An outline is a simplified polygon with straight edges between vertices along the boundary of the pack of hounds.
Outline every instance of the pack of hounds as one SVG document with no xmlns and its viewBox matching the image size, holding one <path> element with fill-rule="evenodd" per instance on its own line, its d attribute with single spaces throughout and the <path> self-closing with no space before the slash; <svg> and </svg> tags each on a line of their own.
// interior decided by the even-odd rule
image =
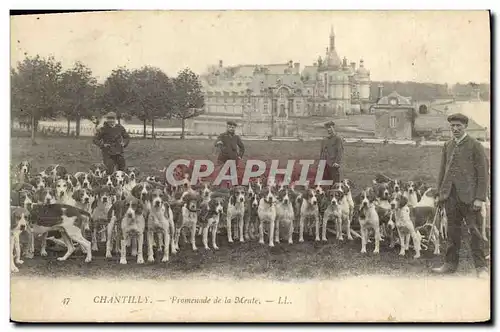
<svg viewBox="0 0 500 332">
<path fill-rule="evenodd" d="M 361 239 L 361 253 L 367 253 L 367 243 L 374 242 L 374 253 L 379 253 L 381 241 L 388 240 L 390 249 L 399 244 L 401 256 L 410 250 L 410 239 L 415 253 L 414 258 L 419 258 L 421 251 L 433 246 L 435 255 L 440 255 L 440 238 L 446 239 L 447 220 L 445 210 L 436 204 L 436 189 L 419 182 L 397 180 L 378 175 L 368 187 L 356 186 L 349 178 L 328 187 L 296 185 L 292 182 L 288 185 L 262 177 L 254 179 L 246 186 L 213 186 L 207 180 L 191 186 L 189 167 L 176 168 L 174 176 L 181 181 L 176 187 L 166 183 L 165 170 L 156 170 L 153 175 L 144 175 L 135 167 L 107 175 L 103 164 L 93 164 L 88 171 L 81 171 L 71 174 L 61 165 L 54 164 L 37 173 L 33 172 L 29 161 L 24 161 L 15 167 L 13 183 L 11 187 L 11 272 L 17 272 L 23 257 L 34 258 L 36 242 L 40 246 L 39 255 L 47 257 L 47 239 L 66 249 L 66 253 L 57 260 L 63 261 L 69 258 L 75 250 L 82 250 L 86 262 L 92 261 L 92 253 L 105 245 L 105 258 L 112 260 L 115 254 L 119 254 L 119 264 L 127 264 L 127 249 L 140 265 L 144 263 L 143 249 L 147 248 L 147 262 L 155 262 L 155 256 L 161 256 L 161 262 L 166 262 L 183 247 L 178 245 L 181 236 L 185 244 L 190 243 L 192 250 L 197 250 L 196 237 L 201 235 L 204 248 L 209 251 L 209 232 L 213 249 L 218 249 L 217 236 L 224 227 L 228 242 L 258 241 L 271 247 L 283 240 L 292 245 L 298 233 L 298 242 L 304 242 L 304 232 L 307 240 L 328 242 L 327 233 L 333 233 L 337 241 Z M 482 232 L 486 241 L 485 221 L 483 217 Z M 21 244 L 21 234 L 28 239 Z"/>
</svg>

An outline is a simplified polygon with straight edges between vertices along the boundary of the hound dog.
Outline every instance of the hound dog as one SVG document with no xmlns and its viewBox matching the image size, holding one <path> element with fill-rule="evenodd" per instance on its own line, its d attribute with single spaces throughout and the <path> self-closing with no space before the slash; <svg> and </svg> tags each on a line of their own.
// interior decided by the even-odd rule
<svg viewBox="0 0 500 332">
<path fill-rule="evenodd" d="M 78 189 L 73 192 L 72 198 L 75 202 L 75 206 L 91 214 L 92 214 L 92 205 L 95 199 L 93 191 L 89 189 Z M 91 231 L 90 218 L 84 224 L 83 231 Z"/>
<path fill-rule="evenodd" d="M 51 185 L 51 184 L 48 179 L 40 175 L 36 175 L 30 179 L 29 183 L 37 189 L 42 189 Z"/>
<path fill-rule="evenodd" d="M 210 250 L 208 243 L 208 234 L 211 230 L 212 242 L 212 248 L 215 250 L 219 249 L 216 242 L 217 229 L 220 221 L 221 216 L 224 211 L 225 196 L 218 194 L 213 194 L 208 202 L 202 200 L 201 207 L 198 222 L 202 230 L 202 236 L 203 244 L 206 250 Z"/>
<path fill-rule="evenodd" d="M 51 178 L 53 182 L 56 182 L 57 180 L 62 178 L 68 173 L 66 168 L 64 166 L 57 164 L 54 164 L 50 165 L 45 169 L 41 172 L 39 174 L 43 177 L 47 178 Z"/>
<path fill-rule="evenodd" d="M 158 246 L 159 251 L 163 246 L 163 255 L 162 262 L 167 262 L 169 259 L 169 254 L 170 250 L 174 253 L 177 251 L 173 243 L 172 237 L 175 231 L 172 210 L 167 200 L 165 193 L 160 189 L 154 189 L 151 193 L 151 207 L 148 215 L 147 224 L 148 250 L 148 262 L 154 262 L 154 255 L 153 246 L 155 233 L 161 232 L 164 242 L 160 242 Z"/>
<path fill-rule="evenodd" d="M 356 187 L 355 186 L 354 182 L 347 178 L 342 181 L 342 190 L 349 206 L 349 210 L 348 227 L 349 231 L 348 236 L 348 240 L 352 240 L 353 239 L 351 233 L 351 224 L 353 219 L 354 205 L 354 201 L 352 195 L 352 189 Z"/>
<path fill-rule="evenodd" d="M 238 231 L 235 234 L 235 238 L 239 235 L 240 242 L 244 242 L 244 226 L 245 206 L 246 196 L 245 187 L 241 186 L 235 186 L 230 189 L 230 195 L 227 206 L 227 210 L 226 222 L 228 242 L 233 243 L 232 228 L 232 220 L 235 219 L 237 220 Z"/>
<path fill-rule="evenodd" d="M 127 185 L 129 181 L 129 178 L 126 172 L 119 170 L 115 171 L 112 175 L 113 183 L 115 186 L 118 197 L 123 200 L 127 198 L 131 193 L 127 189 Z"/>
<path fill-rule="evenodd" d="M 391 207 L 390 202 L 393 195 L 397 195 L 398 197 L 402 195 L 402 190 L 395 191 L 394 189 L 395 183 L 399 186 L 399 182 L 390 182 L 388 183 L 378 183 L 373 186 L 373 190 L 376 196 L 375 204 L 379 219 L 379 224 L 381 235 L 381 240 L 385 237 L 389 238 L 390 243 L 389 247 L 392 248 L 396 245 L 395 239 L 396 239 L 393 229 L 387 227 L 389 220 L 391 211 Z"/>
<path fill-rule="evenodd" d="M 380 227 L 379 216 L 376 209 L 376 203 L 375 205 L 376 198 L 375 194 L 372 188 L 364 189 L 358 198 L 359 206 L 359 220 L 361 235 L 361 240 L 362 244 L 361 253 L 366 253 L 366 245 L 368 241 L 368 233 L 370 229 L 373 229 L 375 234 L 375 247 L 373 253 L 379 253 L 380 242 L 381 238 L 380 233 Z"/>
<path fill-rule="evenodd" d="M 11 201 L 11 206 L 17 206 L 26 208 L 28 211 L 30 211 L 35 199 L 35 193 L 36 191 L 34 187 L 29 184 L 25 183 L 16 184 L 12 186 L 10 201 Z"/>
<path fill-rule="evenodd" d="M 86 254 L 85 262 L 90 262 L 92 258 L 91 247 L 91 243 L 82 236 L 82 227 L 85 221 L 84 216 L 89 218 L 90 214 L 74 206 L 56 203 L 47 205 L 35 205 L 31 213 L 31 220 L 34 234 L 46 234 L 50 231 L 56 231 L 60 232 L 67 250 L 66 254 L 62 257 L 57 258 L 60 262 L 65 260 L 75 251 L 73 241 L 78 243 Z M 43 251 L 45 251 L 44 244 L 42 238 L 42 256 L 44 256 Z"/>
<path fill-rule="evenodd" d="M 111 257 L 111 248 L 110 241 L 115 222 L 119 223 L 120 253 L 120 264 L 127 264 L 126 254 L 127 244 L 131 242 L 129 238 L 133 236 L 137 237 L 138 248 L 137 255 L 137 264 L 144 264 L 143 252 L 144 234 L 146 223 L 144 213 L 144 206 L 142 201 L 132 196 L 128 196 L 125 200 L 118 200 L 111 208 L 108 213 L 109 222 L 108 227 L 108 236 L 106 252 L 106 257 Z"/>
<path fill-rule="evenodd" d="M 21 259 L 21 254 L 20 237 L 21 233 L 28 229 L 28 218 L 29 214 L 28 210 L 23 207 L 15 207 L 11 206 L 10 210 L 11 210 L 10 240 L 10 252 L 11 256 L 10 269 L 11 272 L 17 272 L 19 271 L 16 264 L 20 265 L 24 263 Z"/>
<path fill-rule="evenodd" d="M 398 194 L 402 194 L 403 186 L 403 182 L 398 179 L 391 179 L 388 184 L 391 190 L 391 192 Z"/>
<path fill-rule="evenodd" d="M 96 181 L 95 177 L 91 173 L 81 172 L 77 172 L 74 176 L 78 183 L 78 188 L 86 189 L 91 190 L 96 183 Z"/>
<path fill-rule="evenodd" d="M 76 202 L 75 201 L 72 197 L 72 191 L 73 187 L 72 187 L 71 183 L 64 179 L 60 179 L 55 182 L 56 200 L 56 202 L 60 204 L 64 204 L 69 205 L 76 206 Z"/>
<path fill-rule="evenodd" d="M 106 166 L 101 163 L 95 163 L 90 166 L 90 173 L 95 177 L 100 179 L 106 176 Z"/>
<path fill-rule="evenodd" d="M 245 211 L 245 240 L 254 240 L 257 238 L 257 234 L 259 225 L 258 209 L 260 201 L 259 192 L 255 191 L 250 185 L 247 193 L 247 197 Z"/>
<path fill-rule="evenodd" d="M 144 208 L 144 214 L 147 220 L 149 213 L 151 209 L 151 193 L 153 189 L 153 185 L 147 182 L 141 182 L 132 188 L 131 195 L 142 201 Z M 132 255 L 135 256 L 137 252 L 137 243 L 132 242 L 131 246 L 132 248 Z M 163 236 L 160 232 L 158 235 L 160 245 L 164 241 L 162 237 Z M 152 246 L 158 246 L 155 241 Z"/>
<path fill-rule="evenodd" d="M 29 213 L 35 203 L 35 188 L 29 184 L 25 183 L 21 183 L 12 185 L 11 196 L 11 206 L 21 207 L 25 208 Z M 34 254 L 34 250 L 33 245 L 31 242 L 32 238 L 31 230 L 29 227 L 26 232 L 22 234 L 27 236 L 21 237 L 21 242 L 28 244 L 22 247 L 23 251 L 23 256 L 29 258 L 33 258 Z"/>
<path fill-rule="evenodd" d="M 203 199 L 202 204 L 204 204 L 208 203 L 211 199 L 213 191 L 212 187 L 210 182 L 203 182 L 199 191 L 202 198 Z"/>
<path fill-rule="evenodd" d="M 276 190 L 274 187 L 265 187 L 260 193 L 260 198 L 258 210 L 259 226 L 259 243 L 264 244 L 264 225 L 267 224 L 269 225 L 269 246 L 274 248 L 274 243 L 273 241 L 275 229 L 275 223 L 277 215 L 276 206 L 277 201 Z"/>
<path fill-rule="evenodd" d="M 408 181 L 404 186 L 403 196 L 406 198 L 408 202 L 408 206 L 413 207 L 417 205 L 420 198 L 418 194 L 417 188 L 418 188 L 417 184 L 413 181 Z"/>
<path fill-rule="evenodd" d="M 295 200 L 295 194 L 291 190 L 284 187 L 278 194 L 276 207 L 275 238 L 275 243 L 280 243 L 280 228 L 283 228 L 288 232 L 286 233 L 289 244 L 293 244 L 293 225 L 295 217 L 293 204 Z"/>
<path fill-rule="evenodd" d="M 138 184 L 139 179 L 139 175 L 140 173 L 138 168 L 134 167 L 127 167 L 127 171 L 126 173 L 128 177 L 128 182 L 125 186 L 125 189 L 130 192 L 132 191 L 134 187 Z"/>
<path fill-rule="evenodd" d="M 435 188 L 429 187 L 423 194 L 419 202 L 413 207 L 413 211 L 415 220 L 414 223 L 417 231 L 423 230 L 425 228 L 429 228 L 428 239 L 434 244 L 434 255 L 440 255 L 440 241 L 439 243 L 440 228 L 443 232 L 447 229 L 446 219 L 441 217 L 446 216 L 446 213 L 444 207 L 441 208 L 441 214 L 438 218 L 436 225 L 432 226 L 436 211 L 437 204 L 436 199 L 438 191 Z"/>
<path fill-rule="evenodd" d="M 322 224 L 322 241 L 327 241 L 326 232 L 328 220 L 334 220 L 336 227 L 336 238 L 341 241 L 343 240 L 343 223 L 347 226 L 346 232 L 349 238 L 350 234 L 350 224 L 348 223 L 349 215 L 349 205 L 347 199 L 342 190 L 338 185 L 336 189 L 332 189 L 328 191 L 323 200 L 323 204 L 327 206 L 324 212 Z"/>
<path fill-rule="evenodd" d="M 410 237 L 412 238 L 414 246 L 415 254 L 414 258 L 420 258 L 421 242 L 421 238 L 419 233 L 415 231 L 414 218 L 411 218 L 411 208 L 408 204 L 408 199 L 404 196 L 400 196 L 394 195 L 393 199 L 391 202 L 391 211 L 395 218 L 395 223 L 390 219 L 389 226 L 392 228 L 396 227 L 399 236 L 401 249 L 399 255 L 404 256 L 406 250 L 409 250 Z"/>
<path fill-rule="evenodd" d="M 91 242 L 93 251 L 98 251 L 98 242 L 97 235 L 101 233 L 100 242 L 106 241 L 106 226 L 108 222 L 107 216 L 109 211 L 116 200 L 116 196 L 113 189 L 106 186 L 102 186 L 94 189 L 94 200 L 92 204 L 91 224 L 92 238 Z"/>
<path fill-rule="evenodd" d="M 319 206 L 317 197 L 316 190 L 312 189 L 308 189 L 302 194 L 301 201 L 300 211 L 299 232 L 299 242 L 304 242 L 303 234 L 304 232 L 305 222 L 309 220 L 313 218 L 315 230 L 315 241 L 320 241 L 319 232 Z M 312 234 L 311 230 L 309 233 Z M 307 228 L 311 229 L 310 227 Z"/>
<path fill-rule="evenodd" d="M 101 183 L 99 184 L 107 186 L 109 188 L 115 188 L 116 186 L 116 179 L 111 175 L 105 175 L 105 176 L 101 178 Z"/>
<path fill-rule="evenodd" d="M 68 173 L 61 178 L 67 181 L 66 182 L 70 185 L 71 193 L 75 190 L 81 188 L 79 181 L 77 180 L 75 176 L 69 173 Z"/>
<path fill-rule="evenodd" d="M 175 235 L 174 239 L 175 243 L 175 248 L 179 250 L 179 240 L 181 232 L 186 226 L 190 231 L 192 250 L 196 251 L 197 249 L 195 241 L 196 230 L 198 218 L 199 209 L 201 201 L 201 196 L 192 194 L 187 194 L 182 197 L 182 200 L 173 202 L 172 207 L 174 214 Z"/>
<path fill-rule="evenodd" d="M 15 172 L 15 177 L 17 182 L 28 182 L 29 180 L 32 169 L 32 166 L 30 162 L 26 160 L 24 160 L 19 163 L 16 167 Z"/>
<path fill-rule="evenodd" d="M 37 204 L 42 205 L 50 205 L 56 203 L 56 196 L 55 189 L 50 187 L 45 187 L 47 188 L 40 189 L 35 192 L 35 200 Z M 46 247 L 46 242 L 47 234 L 42 232 L 41 237 L 41 247 L 40 256 L 47 256 Z M 32 231 L 30 238 L 30 245 L 31 247 L 29 251 L 34 252 L 34 235 Z"/>
</svg>

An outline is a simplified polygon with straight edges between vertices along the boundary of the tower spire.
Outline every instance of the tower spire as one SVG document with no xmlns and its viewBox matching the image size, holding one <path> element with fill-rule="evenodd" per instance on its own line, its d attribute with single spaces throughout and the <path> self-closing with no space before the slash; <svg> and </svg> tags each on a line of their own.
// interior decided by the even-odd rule
<svg viewBox="0 0 500 332">
<path fill-rule="evenodd" d="M 330 43 L 329 47 L 330 51 L 333 51 L 335 48 L 335 35 L 333 25 L 331 25 L 330 36 Z"/>
</svg>

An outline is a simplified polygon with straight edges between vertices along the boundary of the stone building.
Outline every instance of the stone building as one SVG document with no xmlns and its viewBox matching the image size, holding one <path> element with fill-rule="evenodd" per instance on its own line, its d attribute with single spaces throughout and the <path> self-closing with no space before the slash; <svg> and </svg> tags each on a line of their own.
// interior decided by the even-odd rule
<svg viewBox="0 0 500 332">
<path fill-rule="evenodd" d="M 216 133 L 224 130 L 226 120 L 231 119 L 240 124 L 239 128 L 240 134 L 249 134 L 283 136 L 297 136 L 297 128 L 294 119 L 302 117 L 317 116 L 336 117 L 360 112 L 363 107 L 367 109 L 370 102 L 370 72 L 364 66 L 362 58 L 357 69 L 355 61 L 348 64 L 345 57 L 341 60 L 337 52 L 333 27 L 330 32 L 329 42 L 324 58 L 319 57 L 313 65 L 307 66 L 301 71 L 300 64 L 291 60 L 285 63 L 225 66 L 222 59 L 218 65 L 209 67 L 206 73 L 200 76 L 205 97 L 205 114 L 186 122 L 190 131 L 208 134 Z"/>
<path fill-rule="evenodd" d="M 387 96 L 380 98 L 377 104 L 373 105 L 372 109 L 375 116 L 375 137 L 379 138 L 396 139 L 412 139 L 412 133 L 414 122 L 412 119 L 415 110 L 410 98 L 404 97 L 394 91 Z"/>
</svg>

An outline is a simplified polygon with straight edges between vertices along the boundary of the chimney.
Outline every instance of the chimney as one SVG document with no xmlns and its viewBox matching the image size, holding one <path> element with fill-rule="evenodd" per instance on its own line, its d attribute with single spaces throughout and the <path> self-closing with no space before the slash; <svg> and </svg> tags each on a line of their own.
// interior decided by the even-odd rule
<svg viewBox="0 0 500 332">
<path fill-rule="evenodd" d="M 300 63 L 296 62 L 298 63 L 294 63 L 294 69 L 296 74 L 298 74 L 300 71 Z"/>
<path fill-rule="evenodd" d="M 223 66 L 223 60 L 219 60 L 219 67 L 222 68 Z"/>
<path fill-rule="evenodd" d="M 383 96 L 383 86 L 384 85 L 380 84 L 378 86 L 378 100 L 380 100 Z"/>
<path fill-rule="evenodd" d="M 356 62 L 351 62 L 350 64 L 352 68 L 353 71 L 357 70 L 356 69 Z"/>
<path fill-rule="evenodd" d="M 293 66 L 293 61 L 291 60 L 289 60 L 288 65 L 289 68 L 292 68 Z"/>
</svg>

